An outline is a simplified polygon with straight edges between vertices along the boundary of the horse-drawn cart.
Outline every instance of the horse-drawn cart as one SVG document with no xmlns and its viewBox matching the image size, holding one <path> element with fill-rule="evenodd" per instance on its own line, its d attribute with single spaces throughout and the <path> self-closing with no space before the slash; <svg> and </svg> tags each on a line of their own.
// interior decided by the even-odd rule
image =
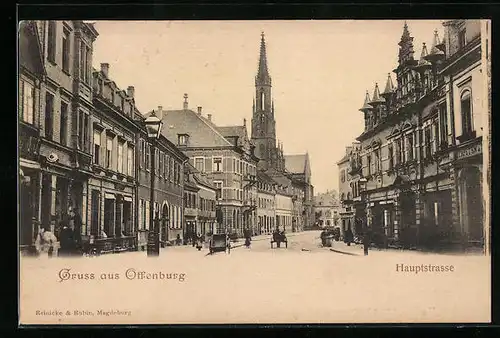
<svg viewBox="0 0 500 338">
<path fill-rule="evenodd" d="M 222 251 L 230 253 L 231 245 L 229 237 L 225 234 L 213 234 L 210 240 L 209 245 L 209 250 L 210 254 Z"/>
<path fill-rule="evenodd" d="M 277 248 L 280 248 L 282 242 L 283 244 L 284 242 L 286 249 L 287 247 L 287 238 L 284 232 L 274 232 L 271 239 L 271 248 L 273 248 L 273 243 L 276 243 Z"/>
</svg>

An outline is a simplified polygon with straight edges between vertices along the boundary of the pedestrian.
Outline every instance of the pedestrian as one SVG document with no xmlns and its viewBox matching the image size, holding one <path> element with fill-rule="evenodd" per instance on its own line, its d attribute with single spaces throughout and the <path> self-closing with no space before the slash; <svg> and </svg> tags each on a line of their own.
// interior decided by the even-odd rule
<svg viewBox="0 0 500 338">
<path fill-rule="evenodd" d="M 350 227 L 347 229 L 344 236 L 347 246 L 350 246 L 352 241 L 353 241 L 353 235 L 352 231 Z"/>
<path fill-rule="evenodd" d="M 364 256 L 368 255 L 369 245 L 370 247 L 371 241 L 371 232 L 369 227 L 366 227 L 365 230 L 363 238 Z"/>
</svg>

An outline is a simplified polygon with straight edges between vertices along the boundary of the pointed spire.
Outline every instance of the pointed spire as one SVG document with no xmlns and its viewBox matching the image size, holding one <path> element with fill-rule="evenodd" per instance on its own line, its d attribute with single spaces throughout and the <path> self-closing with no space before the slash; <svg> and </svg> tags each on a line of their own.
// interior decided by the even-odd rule
<svg viewBox="0 0 500 338">
<path fill-rule="evenodd" d="M 267 62 L 266 47 L 264 32 L 262 32 L 261 35 L 260 53 L 259 60 L 258 70 L 256 78 L 256 83 L 261 84 L 268 84 L 268 86 L 271 82 L 271 79 L 269 74 Z"/>
<path fill-rule="evenodd" d="M 363 107 L 359 109 L 359 110 L 363 112 L 373 109 L 373 108 L 374 107 L 369 104 L 371 100 L 369 96 L 368 89 L 366 92 L 365 99 Z"/>
<path fill-rule="evenodd" d="M 410 34 L 407 23 L 405 20 L 403 31 L 400 42 L 398 44 L 400 47 L 398 61 L 399 59 L 399 64 L 402 65 L 409 61 L 412 62 L 414 59 L 414 55 L 413 57 L 414 52 L 413 45 L 413 38 Z"/>
<path fill-rule="evenodd" d="M 426 58 L 428 57 L 428 53 L 427 48 L 425 43 L 424 41 L 422 48 L 421 56 L 416 67 L 414 67 L 418 70 L 422 70 L 422 71 L 431 67 L 432 67 L 432 65 Z"/>
<path fill-rule="evenodd" d="M 380 96 L 380 92 L 379 90 L 378 83 L 375 83 L 375 87 L 372 99 L 370 102 L 371 105 L 381 103 L 385 101 L 383 97 Z"/>
<path fill-rule="evenodd" d="M 444 48 L 444 43 L 440 42 L 440 41 L 437 29 L 434 32 L 434 37 L 433 42 L 430 53 L 426 58 L 428 60 L 432 62 L 434 62 L 444 58 L 445 55 L 443 50 L 440 48 Z"/>
<path fill-rule="evenodd" d="M 252 105 L 253 109 L 252 112 L 255 112 L 255 98 L 253 98 L 253 107 Z"/>
<path fill-rule="evenodd" d="M 388 76 L 385 89 L 382 95 L 385 95 L 394 93 L 395 88 L 394 87 L 391 75 L 392 74 L 388 73 Z"/>
</svg>

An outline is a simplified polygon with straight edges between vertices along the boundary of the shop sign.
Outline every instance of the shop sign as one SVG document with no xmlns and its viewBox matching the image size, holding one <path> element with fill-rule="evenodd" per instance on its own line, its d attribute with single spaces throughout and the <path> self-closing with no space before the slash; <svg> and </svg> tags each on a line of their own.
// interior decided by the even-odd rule
<svg viewBox="0 0 500 338">
<path fill-rule="evenodd" d="M 482 152 L 482 147 L 481 143 L 474 145 L 465 149 L 462 149 L 458 151 L 457 155 L 457 159 L 461 159 L 474 156 L 474 155 L 481 154 Z"/>
</svg>

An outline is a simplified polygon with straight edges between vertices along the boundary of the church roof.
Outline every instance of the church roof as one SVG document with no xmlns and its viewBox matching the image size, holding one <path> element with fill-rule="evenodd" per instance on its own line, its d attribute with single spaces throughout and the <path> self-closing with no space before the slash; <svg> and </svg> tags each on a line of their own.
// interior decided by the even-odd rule
<svg viewBox="0 0 500 338">
<path fill-rule="evenodd" d="M 285 160 L 285 167 L 288 172 L 293 173 L 305 173 L 306 169 L 307 161 L 307 154 L 297 154 L 295 155 L 286 155 L 284 156 Z"/>
<path fill-rule="evenodd" d="M 162 119 L 164 123 L 162 130 L 162 134 L 169 140 L 175 144 L 177 144 L 177 138 L 179 134 L 185 134 L 189 135 L 189 147 L 222 147 L 233 146 L 220 132 L 217 127 L 212 124 L 192 110 L 186 109 L 184 110 L 169 110 L 163 111 L 163 115 Z"/>
<path fill-rule="evenodd" d="M 373 103 L 382 103 L 386 100 L 384 98 L 380 96 L 380 92 L 379 90 L 378 83 L 375 83 L 375 86 L 373 95 L 372 100 L 368 103 L 372 104 Z"/>
</svg>

